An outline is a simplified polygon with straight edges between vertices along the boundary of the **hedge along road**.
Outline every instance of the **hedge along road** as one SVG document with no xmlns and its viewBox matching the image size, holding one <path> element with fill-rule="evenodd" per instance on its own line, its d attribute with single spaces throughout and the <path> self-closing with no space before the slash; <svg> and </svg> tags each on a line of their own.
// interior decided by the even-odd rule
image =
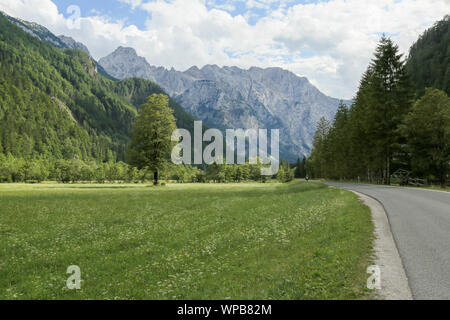
<svg viewBox="0 0 450 320">
<path fill-rule="evenodd" d="M 372 197 L 379 201 L 385 208 L 398 249 L 404 265 L 414 299 L 424 300 L 429 299 L 450 300 L 450 192 L 433 191 L 421 189 L 372 185 L 325 182 L 331 186 L 352 190 Z"/>
</svg>

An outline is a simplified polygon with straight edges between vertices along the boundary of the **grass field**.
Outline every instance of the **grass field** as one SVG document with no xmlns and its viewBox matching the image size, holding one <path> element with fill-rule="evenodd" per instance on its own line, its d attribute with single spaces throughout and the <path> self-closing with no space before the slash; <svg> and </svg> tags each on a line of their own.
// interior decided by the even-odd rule
<svg viewBox="0 0 450 320">
<path fill-rule="evenodd" d="M 322 184 L 295 182 L 287 185 L 269 184 L 240 184 L 170 185 L 158 188 L 126 185 L 0 185 L 0 299 L 358 299 L 369 297 L 365 288 L 367 276 L 366 269 L 371 263 L 373 228 L 369 210 L 352 193 L 326 187 Z M 66 288 L 67 269 L 71 264 L 81 267 L 82 289 L 73 291 Z"/>
</svg>

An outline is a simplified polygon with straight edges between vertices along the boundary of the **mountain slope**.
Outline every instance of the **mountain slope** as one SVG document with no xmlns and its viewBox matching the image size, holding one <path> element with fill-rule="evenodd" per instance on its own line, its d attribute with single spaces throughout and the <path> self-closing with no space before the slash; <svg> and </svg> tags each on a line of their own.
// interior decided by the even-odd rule
<svg viewBox="0 0 450 320">
<path fill-rule="evenodd" d="M 192 115 L 202 120 L 209 126 L 221 129 L 232 128 L 252 128 L 281 129 L 280 142 L 283 157 L 289 160 L 295 160 L 300 154 L 307 155 L 310 151 L 317 123 L 321 117 L 332 119 L 339 105 L 339 100 L 328 97 L 322 93 L 305 78 L 299 77 L 288 71 L 278 68 L 261 69 L 253 68 L 246 70 L 235 67 L 226 67 L 220 68 L 214 65 L 209 65 L 202 68 L 193 67 L 184 72 L 149 65 L 145 59 L 137 55 L 134 49 L 119 47 L 115 52 L 99 60 L 99 64 L 110 74 L 116 78 L 123 79 L 130 77 L 140 77 L 151 80 L 157 83 L 166 91 Z"/>
<path fill-rule="evenodd" d="M 89 55 L 90 55 L 90 53 L 87 47 L 83 44 L 74 40 L 73 38 L 62 35 L 61 35 L 57 37 L 65 46 L 67 48 L 71 49 L 80 50 L 84 52 Z"/>
<path fill-rule="evenodd" d="M 445 91 L 450 96 L 450 17 L 448 14 L 444 19 L 438 22 L 431 28 L 426 31 L 411 48 L 407 64 L 408 71 L 415 85 L 416 91 L 419 97 L 425 93 L 425 88 L 431 87 Z"/>
<path fill-rule="evenodd" d="M 140 104 L 152 93 L 163 93 L 162 89 L 150 81 L 139 79 L 132 79 L 120 82 L 110 80 L 98 73 L 96 62 L 82 51 L 68 49 L 61 51 L 23 30 L 0 14 L 0 153 L 11 154 L 18 157 L 41 157 L 55 159 L 63 158 L 105 161 L 124 160 L 126 147 L 131 135 L 132 124 Z M 193 118 L 184 111 L 173 99 L 170 104 L 174 109 L 178 124 L 186 127 L 189 123 L 193 126 Z"/>
<path fill-rule="evenodd" d="M 7 19 L 18 26 L 23 30 L 33 36 L 41 40 L 49 43 L 55 47 L 59 49 L 74 49 L 81 50 L 90 55 L 90 53 L 87 47 L 81 43 L 77 42 L 70 37 L 62 36 L 56 36 L 52 33 L 46 28 L 36 23 L 26 21 L 3 14 Z"/>
<path fill-rule="evenodd" d="M 24 31 L 33 36 L 41 40 L 50 44 L 56 48 L 62 50 L 69 49 L 80 50 L 84 52 L 90 56 L 90 52 L 87 47 L 83 44 L 74 40 L 73 38 L 62 35 L 58 36 L 55 35 L 43 26 L 36 23 L 22 20 L 21 19 L 9 16 L 3 13 L 4 16 L 11 22 L 18 26 Z M 115 79 L 108 74 L 97 62 L 95 62 L 99 73 L 115 81 Z"/>
</svg>

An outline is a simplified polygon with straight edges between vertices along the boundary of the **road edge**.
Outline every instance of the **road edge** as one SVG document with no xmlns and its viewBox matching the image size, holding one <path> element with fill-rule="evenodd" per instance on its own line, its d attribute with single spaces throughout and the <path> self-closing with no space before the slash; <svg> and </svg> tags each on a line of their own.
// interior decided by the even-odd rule
<svg viewBox="0 0 450 320">
<path fill-rule="evenodd" d="M 381 271 L 381 289 L 377 292 L 380 297 L 385 300 L 413 300 L 413 296 L 409 284 L 408 278 L 392 233 L 388 217 L 383 205 L 377 200 L 369 196 L 355 191 L 351 191 L 359 197 L 361 201 L 371 209 L 373 222 L 375 227 L 375 240 L 374 245 L 375 261 L 375 265 L 379 266 Z"/>
</svg>

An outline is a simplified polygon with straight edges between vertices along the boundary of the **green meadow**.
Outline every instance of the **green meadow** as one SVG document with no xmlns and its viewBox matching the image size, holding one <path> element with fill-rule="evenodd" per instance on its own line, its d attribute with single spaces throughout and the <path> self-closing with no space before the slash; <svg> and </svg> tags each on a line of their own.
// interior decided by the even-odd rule
<svg viewBox="0 0 450 320">
<path fill-rule="evenodd" d="M 367 279 L 366 268 L 371 265 L 373 233 L 370 211 L 350 192 L 331 188 L 319 183 L 306 183 L 297 181 L 289 184 L 170 184 L 164 187 L 152 187 L 141 185 L 0 185 L 0 299 L 363 299 L 371 297 L 365 288 Z M 72 264 L 81 268 L 82 290 L 70 290 L 66 287 L 67 269 Z"/>
</svg>

